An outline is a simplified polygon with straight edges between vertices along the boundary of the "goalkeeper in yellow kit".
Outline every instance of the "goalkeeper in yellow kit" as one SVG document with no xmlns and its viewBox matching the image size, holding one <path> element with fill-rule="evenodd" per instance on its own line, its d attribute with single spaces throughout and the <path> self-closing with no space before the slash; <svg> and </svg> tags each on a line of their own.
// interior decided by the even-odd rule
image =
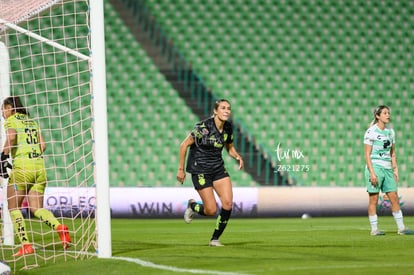
<svg viewBox="0 0 414 275">
<path fill-rule="evenodd" d="M 4 126 L 6 133 L 6 138 L 1 155 L 0 172 L 0 176 L 8 179 L 7 195 L 8 199 L 8 206 L 15 232 L 19 239 L 22 245 L 17 252 L 12 256 L 18 256 L 35 253 L 30 243 L 27 232 L 24 218 L 20 209 L 23 199 L 27 195 L 28 206 L 32 214 L 44 222 L 58 233 L 59 237 L 62 242 L 64 249 L 68 248 L 71 241 L 67 226 L 61 224 L 49 210 L 43 208 L 44 191 L 47 183 L 45 167 L 43 156 L 46 146 L 42 137 L 38 123 L 30 118 L 26 108 L 23 106 L 19 97 L 8 97 L 3 101 L 2 108 L 2 114 L 5 120 Z M 12 168 L 9 176 L 7 169 L 10 165 L 7 159 L 11 156 L 12 160 Z"/>
</svg>

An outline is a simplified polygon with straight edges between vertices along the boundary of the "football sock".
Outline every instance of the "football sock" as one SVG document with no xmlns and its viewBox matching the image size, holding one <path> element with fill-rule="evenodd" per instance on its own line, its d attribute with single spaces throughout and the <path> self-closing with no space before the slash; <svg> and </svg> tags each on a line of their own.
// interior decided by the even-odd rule
<svg viewBox="0 0 414 275">
<path fill-rule="evenodd" d="M 191 209 L 198 213 L 199 214 L 205 216 L 204 209 L 204 208 L 203 204 L 198 204 L 200 203 L 193 202 L 191 205 Z"/>
<path fill-rule="evenodd" d="M 370 214 L 369 219 L 371 227 L 371 231 L 375 231 L 378 230 L 378 217 L 377 215 L 373 215 L 371 216 Z"/>
<path fill-rule="evenodd" d="M 219 238 L 222 234 L 226 227 L 232 211 L 232 209 L 228 210 L 221 208 L 221 210 L 220 214 L 217 218 L 216 227 L 213 233 L 211 240 L 218 240 Z"/>
<path fill-rule="evenodd" d="M 396 223 L 399 230 L 404 230 L 405 228 L 405 226 L 403 220 L 403 215 L 401 210 L 400 210 L 396 212 L 394 212 L 392 213 L 394 217 Z"/>
<path fill-rule="evenodd" d="M 25 221 L 21 211 L 19 210 L 13 210 L 9 212 L 14 226 L 14 231 L 22 244 L 27 244 L 29 243 L 29 239 L 25 228 Z"/>
<path fill-rule="evenodd" d="M 40 209 L 39 209 L 34 213 L 35 217 L 39 218 L 42 221 L 47 225 L 53 229 L 54 229 L 59 225 L 60 225 L 59 221 L 57 220 L 53 214 L 53 213 L 46 209 L 42 208 Z"/>
</svg>

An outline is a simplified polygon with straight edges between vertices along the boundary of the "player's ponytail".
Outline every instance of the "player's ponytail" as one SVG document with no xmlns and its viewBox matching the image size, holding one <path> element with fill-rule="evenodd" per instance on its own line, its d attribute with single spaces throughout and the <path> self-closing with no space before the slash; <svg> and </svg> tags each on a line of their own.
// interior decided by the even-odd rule
<svg viewBox="0 0 414 275">
<path fill-rule="evenodd" d="M 388 106 L 384 105 L 379 105 L 379 106 L 375 108 L 374 113 L 373 111 L 374 118 L 370 125 L 370 127 L 377 123 L 378 121 L 377 115 L 378 117 L 381 113 L 383 109 L 387 109 L 390 110 L 390 108 Z"/>
</svg>

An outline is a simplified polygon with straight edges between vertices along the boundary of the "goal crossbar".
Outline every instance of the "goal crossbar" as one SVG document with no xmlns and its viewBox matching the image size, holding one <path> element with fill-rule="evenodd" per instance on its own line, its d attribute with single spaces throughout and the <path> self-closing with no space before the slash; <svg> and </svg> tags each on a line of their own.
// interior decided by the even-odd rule
<svg viewBox="0 0 414 275">
<path fill-rule="evenodd" d="M 63 2 L 63 0 L 19 0 L 17 1 L 0 1 L 0 18 L 13 23 L 17 24 L 47 10 L 48 8 L 52 7 L 57 4 Z M 0 27 L 0 33 L 2 30 L 1 25 Z"/>
<path fill-rule="evenodd" d="M 49 39 L 41 36 L 16 25 L 6 21 L 0 18 L 0 24 L 2 24 L 14 30 L 33 38 L 38 40 L 51 46 L 61 50 L 79 58 L 83 60 L 88 60 L 91 58 L 75 50 L 69 48 Z"/>
</svg>

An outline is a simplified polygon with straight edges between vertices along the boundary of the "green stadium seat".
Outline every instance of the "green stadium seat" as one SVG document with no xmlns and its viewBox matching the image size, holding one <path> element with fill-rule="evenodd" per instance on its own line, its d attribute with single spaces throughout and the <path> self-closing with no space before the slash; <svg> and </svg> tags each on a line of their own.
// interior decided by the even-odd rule
<svg viewBox="0 0 414 275">
<path fill-rule="evenodd" d="M 335 161 L 336 155 L 319 149 L 319 143 L 313 142 L 323 135 L 326 140 L 338 138 L 344 148 L 359 146 L 372 109 L 378 103 L 377 98 L 393 98 L 393 103 L 400 113 L 394 120 L 400 125 L 404 120 L 399 118 L 412 117 L 408 92 L 413 77 L 407 71 L 412 63 L 408 55 L 413 41 L 410 34 L 409 17 L 414 8 L 403 0 L 400 6 L 390 4 L 386 7 L 375 2 L 368 2 L 361 5 L 355 2 L 323 2 L 309 3 L 261 1 L 252 5 L 245 3 L 198 2 L 178 1 L 171 3 L 148 1 L 148 6 L 168 34 L 174 39 L 179 39 L 176 44 L 219 97 L 229 98 L 234 103 L 235 117 L 245 122 L 260 143 L 273 147 L 275 140 L 287 140 L 293 144 L 300 144 L 305 139 L 303 150 L 309 154 L 310 161 L 314 162 L 315 168 L 319 170 L 319 156 L 333 165 L 323 168 L 323 172 L 304 177 L 301 183 L 307 185 L 331 185 L 337 168 L 342 183 L 332 184 L 356 186 L 361 179 L 360 172 L 351 171 L 349 167 L 339 168 Z M 363 167 L 363 158 L 358 158 L 358 167 Z M 309 18 L 310 26 L 304 24 L 303 18 Z M 391 15 L 398 20 L 386 20 Z M 367 11 L 373 11 L 371 16 L 366 16 Z M 328 143 L 332 148 L 336 143 Z M 190 39 L 196 33 L 196 39 Z M 394 90 L 404 90 L 398 93 Z"/>
</svg>

